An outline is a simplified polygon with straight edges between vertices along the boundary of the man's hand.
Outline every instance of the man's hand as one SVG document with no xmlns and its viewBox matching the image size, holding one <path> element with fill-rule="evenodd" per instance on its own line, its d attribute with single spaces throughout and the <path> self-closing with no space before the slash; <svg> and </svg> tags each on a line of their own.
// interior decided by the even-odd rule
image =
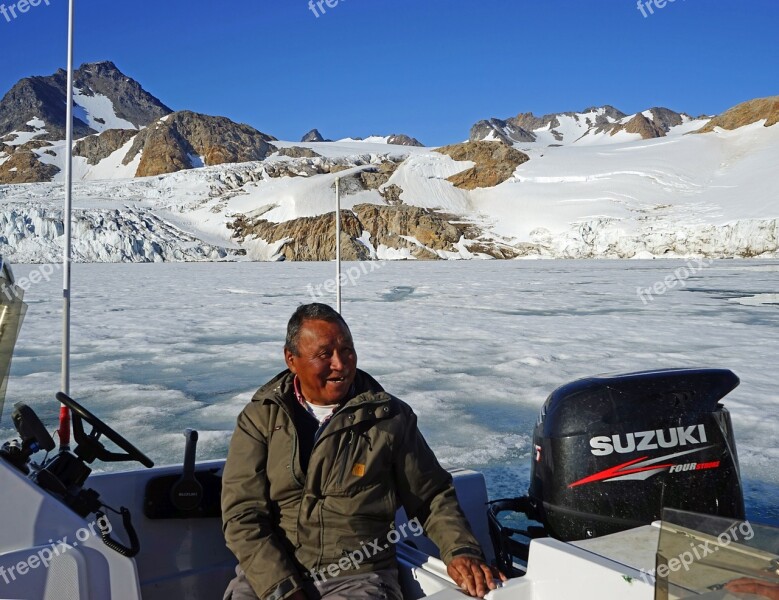
<svg viewBox="0 0 779 600">
<path fill-rule="evenodd" d="M 779 587 L 776 583 L 766 582 L 744 577 L 730 581 L 723 587 L 729 591 L 735 593 L 752 594 L 773 600 L 779 600 Z"/>
<path fill-rule="evenodd" d="M 448 574 L 460 588 L 471 596 L 476 597 L 483 598 L 489 591 L 498 588 L 493 579 L 498 578 L 502 581 L 507 581 L 506 576 L 488 565 L 483 561 L 472 557 L 456 557 L 448 564 L 447 569 Z"/>
</svg>

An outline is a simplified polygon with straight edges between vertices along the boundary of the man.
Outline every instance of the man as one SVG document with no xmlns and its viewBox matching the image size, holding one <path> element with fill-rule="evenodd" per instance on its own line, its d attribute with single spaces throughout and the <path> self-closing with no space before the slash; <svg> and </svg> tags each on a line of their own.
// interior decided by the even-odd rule
<svg viewBox="0 0 779 600">
<path fill-rule="evenodd" d="M 238 576 L 226 591 L 225 599 L 357 600 L 374 598 L 402 600 L 395 561 L 392 527 L 396 511 L 402 503 L 409 516 L 421 522 L 426 533 L 439 547 L 450 577 L 472 596 L 482 597 L 495 586 L 492 569 L 484 562 L 482 553 L 458 504 L 450 475 L 440 466 L 418 430 L 414 413 L 407 404 L 385 392 L 370 375 L 357 369 L 357 358 L 349 328 L 340 315 L 327 305 L 317 303 L 299 306 L 289 321 L 284 353 L 287 369 L 258 390 L 238 418 L 223 474 L 222 510 L 226 543 L 239 560 Z"/>
</svg>

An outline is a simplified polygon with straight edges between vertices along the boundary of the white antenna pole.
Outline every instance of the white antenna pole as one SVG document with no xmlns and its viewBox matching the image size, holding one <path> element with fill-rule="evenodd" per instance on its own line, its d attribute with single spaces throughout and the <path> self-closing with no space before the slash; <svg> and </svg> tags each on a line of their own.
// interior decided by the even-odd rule
<svg viewBox="0 0 779 600">
<path fill-rule="evenodd" d="M 336 228 L 336 296 L 337 312 L 341 314 L 341 248 L 340 235 L 341 231 L 340 214 L 340 178 L 336 178 L 335 184 L 336 198 L 336 210 L 335 214 Z"/>
<path fill-rule="evenodd" d="M 73 108 L 73 53 L 74 31 L 74 0 L 69 0 L 68 33 L 67 62 L 66 113 L 65 176 L 64 237 L 63 264 L 63 325 L 62 348 L 61 389 L 65 394 L 70 395 L 70 334 L 71 236 L 72 184 Z M 70 434 L 68 409 L 62 405 L 60 412 L 60 424 L 59 435 L 61 447 L 67 448 L 69 444 Z"/>
</svg>

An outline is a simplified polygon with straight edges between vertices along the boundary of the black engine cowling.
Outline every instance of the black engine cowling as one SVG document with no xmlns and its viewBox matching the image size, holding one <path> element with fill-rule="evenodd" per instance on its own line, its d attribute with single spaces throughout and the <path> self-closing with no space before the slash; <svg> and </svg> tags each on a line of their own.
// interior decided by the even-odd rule
<svg viewBox="0 0 779 600">
<path fill-rule="evenodd" d="M 740 383 L 734 372 L 722 369 L 675 369 L 585 378 L 557 388 L 546 400 L 535 428 L 529 499 L 535 514 L 550 535 L 563 540 L 573 540 L 599 536 L 650 523 L 660 518 L 663 506 L 740 519 L 744 519 L 744 504 L 736 451 L 729 412 L 718 402 Z"/>
</svg>

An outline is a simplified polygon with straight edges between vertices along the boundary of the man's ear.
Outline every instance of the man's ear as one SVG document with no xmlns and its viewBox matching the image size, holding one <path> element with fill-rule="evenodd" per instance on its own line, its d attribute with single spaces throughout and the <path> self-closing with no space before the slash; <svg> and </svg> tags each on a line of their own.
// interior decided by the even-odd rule
<svg viewBox="0 0 779 600">
<path fill-rule="evenodd" d="M 295 362 L 297 358 L 291 351 L 285 348 L 284 353 L 285 362 L 288 368 L 293 374 L 297 374 Z"/>
</svg>

